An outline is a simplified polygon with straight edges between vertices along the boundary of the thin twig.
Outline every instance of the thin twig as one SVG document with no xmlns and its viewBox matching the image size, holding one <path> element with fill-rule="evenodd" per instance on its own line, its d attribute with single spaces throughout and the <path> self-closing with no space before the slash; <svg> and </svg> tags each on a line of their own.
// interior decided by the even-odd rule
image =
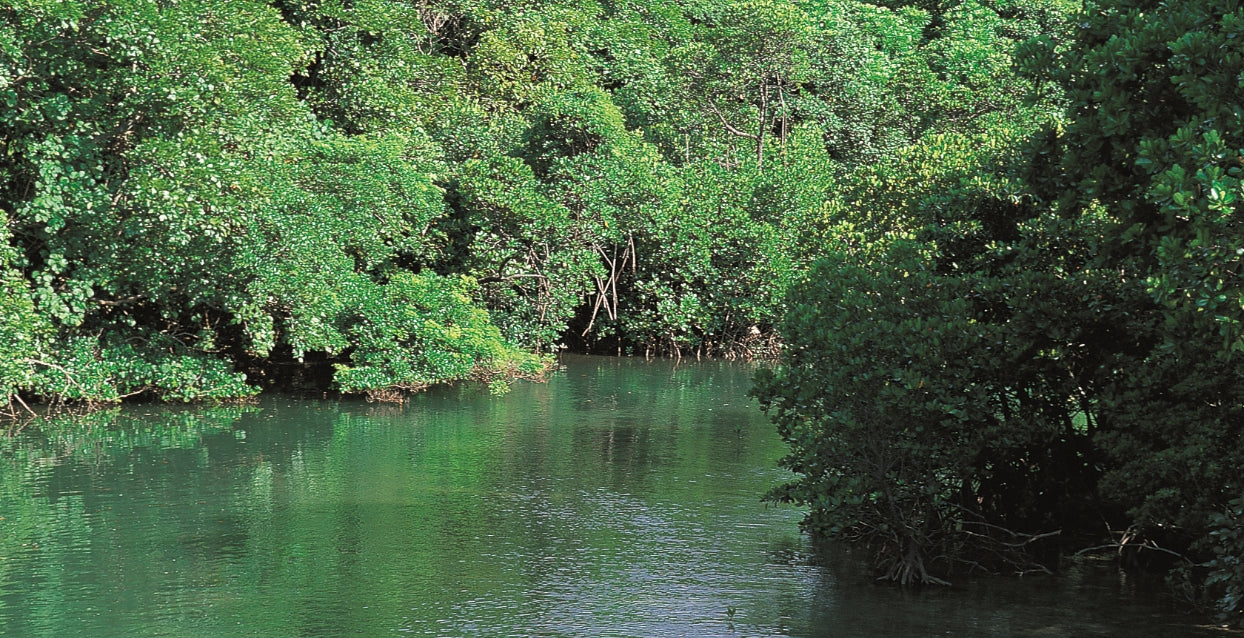
<svg viewBox="0 0 1244 638">
<path fill-rule="evenodd" d="M 82 394 L 82 399 L 89 401 L 88 393 L 82 385 L 74 379 L 72 375 L 63 367 L 55 364 L 32 358 L 23 358 L 24 362 L 38 365 L 42 365 L 60 371 L 66 378 L 66 380 L 76 386 Z"/>
</svg>

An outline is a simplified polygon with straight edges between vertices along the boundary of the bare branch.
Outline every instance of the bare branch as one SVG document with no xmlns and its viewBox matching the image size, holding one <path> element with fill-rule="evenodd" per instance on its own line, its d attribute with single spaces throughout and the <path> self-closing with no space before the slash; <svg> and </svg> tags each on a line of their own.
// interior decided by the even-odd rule
<svg viewBox="0 0 1244 638">
<path fill-rule="evenodd" d="M 146 294 L 139 294 L 116 300 L 97 300 L 97 303 L 104 306 L 123 306 L 146 298 Z"/>
<path fill-rule="evenodd" d="M 721 122 L 729 132 L 737 136 L 758 141 L 760 140 L 759 136 L 742 131 L 736 128 L 729 123 L 721 112 L 720 112 L 711 98 L 707 99 L 710 108 L 718 117 Z"/>
<path fill-rule="evenodd" d="M 20 405 L 32 416 L 38 416 L 24 401 L 18 394 L 14 394 L 10 397 L 14 400 Z"/>
</svg>

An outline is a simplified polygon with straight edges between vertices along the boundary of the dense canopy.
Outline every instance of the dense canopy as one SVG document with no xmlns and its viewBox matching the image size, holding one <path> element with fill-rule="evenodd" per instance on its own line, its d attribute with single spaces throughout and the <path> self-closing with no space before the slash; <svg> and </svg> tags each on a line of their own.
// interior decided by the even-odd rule
<svg viewBox="0 0 1244 638">
<path fill-rule="evenodd" d="M 476 2 L 181 0 L 31 0 L 0 8 L 1 280 L 4 284 L 0 393 L 9 398 L 111 401 L 134 394 L 180 399 L 240 396 L 274 384 L 313 383 L 349 392 L 383 392 L 461 378 L 537 372 L 543 361 L 528 355 L 568 347 L 639 353 L 763 354 L 773 352 L 787 285 L 817 256 L 847 200 L 825 199 L 842 190 L 867 198 L 850 174 L 858 167 L 891 158 L 927 137 L 1035 121 L 1049 107 L 1028 105 L 1029 84 L 1012 74 L 1014 45 L 1059 25 L 1063 7 L 1051 2 L 871 6 L 854 2 Z"/>
</svg>

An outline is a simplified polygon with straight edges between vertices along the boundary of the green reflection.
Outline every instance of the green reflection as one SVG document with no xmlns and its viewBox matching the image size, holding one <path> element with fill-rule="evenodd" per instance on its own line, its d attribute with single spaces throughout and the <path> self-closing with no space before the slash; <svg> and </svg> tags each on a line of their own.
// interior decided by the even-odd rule
<svg viewBox="0 0 1244 638">
<path fill-rule="evenodd" d="M 519 384 L 502 399 L 473 386 L 434 390 L 403 406 L 266 399 L 255 406 L 193 410 L 121 409 L 45 426 L 3 443 L 0 471 L 0 622 L 5 636 L 518 636 L 925 635 L 992 635 L 999 624 L 1022 616 L 1022 597 L 974 600 L 975 608 L 945 611 L 955 597 L 895 601 L 894 590 L 872 587 L 867 572 L 848 560 L 819 565 L 796 530 L 799 512 L 762 505 L 758 497 L 785 477 L 776 467 L 782 443 L 745 397 L 751 370 L 743 366 L 571 357 L 548 384 Z M 895 615 L 895 605 L 909 605 L 911 614 Z"/>
</svg>

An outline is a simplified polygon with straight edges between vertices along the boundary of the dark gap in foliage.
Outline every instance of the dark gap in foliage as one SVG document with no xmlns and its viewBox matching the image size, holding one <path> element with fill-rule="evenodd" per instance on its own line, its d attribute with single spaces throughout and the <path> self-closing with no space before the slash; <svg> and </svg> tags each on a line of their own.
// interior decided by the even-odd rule
<svg viewBox="0 0 1244 638">
<path fill-rule="evenodd" d="M 331 357 L 322 352 L 307 352 L 300 359 L 294 356 L 291 348 L 285 344 L 275 349 L 265 357 L 256 357 L 252 355 L 244 355 L 239 362 L 240 369 L 247 374 L 247 380 L 260 386 L 265 390 L 300 395 L 311 395 L 318 396 L 328 393 L 336 394 L 336 389 L 333 383 L 334 363 L 339 361 L 341 357 Z"/>
<path fill-rule="evenodd" d="M 474 236 L 479 229 L 471 222 L 471 214 L 466 205 L 458 180 L 450 180 L 444 187 L 444 198 L 449 214 L 437 220 L 437 228 L 445 234 L 447 241 L 442 253 L 442 258 L 431 265 L 434 271 L 441 275 L 468 272 Z"/>
<path fill-rule="evenodd" d="M 479 41 L 481 35 L 485 30 L 475 23 L 464 18 L 458 18 L 447 21 L 438 32 L 436 39 L 436 52 L 464 61 L 468 60 Z"/>
<path fill-rule="evenodd" d="M 289 79 L 290 84 L 295 88 L 298 99 L 306 104 L 312 93 L 323 89 L 325 85 L 320 76 L 324 60 L 323 52 L 318 52 L 306 68 L 295 72 Z M 323 113 L 316 113 L 321 119 L 325 119 Z"/>
</svg>

